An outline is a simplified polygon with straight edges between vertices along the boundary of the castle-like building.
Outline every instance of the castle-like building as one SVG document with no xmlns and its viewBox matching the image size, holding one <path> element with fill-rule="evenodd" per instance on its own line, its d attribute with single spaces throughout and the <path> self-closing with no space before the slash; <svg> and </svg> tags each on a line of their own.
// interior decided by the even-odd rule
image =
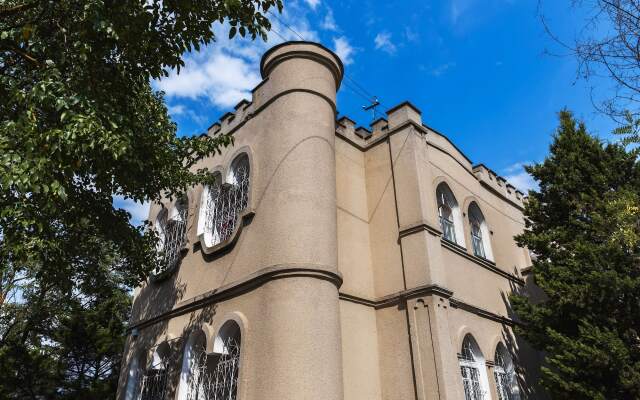
<svg viewBox="0 0 640 400">
<path fill-rule="evenodd" d="M 118 399 L 243 400 L 359 400 L 530 399 L 538 397 L 535 388 L 537 357 L 515 334 L 509 294 L 526 292 L 531 260 L 528 251 L 517 246 L 513 237 L 524 229 L 523 194 L 484 165 L 475 165 L 445 136 L 423 123 L 421 110 L 409 102 L 396 105 L 365 129 L 346 117 L 336 120 L 336 93 L 343 77 L 343 64 L 333 52 L 313 42 L 286 42 L 265 52 L 260 65 L 263 80 L 253 91 L 251 101 L 243 101 L 209 128 L 207 135 L 234 133 L 235 145 L 193 167 L 213 170 L 215 183 L 191 189 L 186 197 L 151 206 L 150 218 L 162 239 L 158 249 L 164 266 L 136 290 L 118 394 Z"/>
</svg>

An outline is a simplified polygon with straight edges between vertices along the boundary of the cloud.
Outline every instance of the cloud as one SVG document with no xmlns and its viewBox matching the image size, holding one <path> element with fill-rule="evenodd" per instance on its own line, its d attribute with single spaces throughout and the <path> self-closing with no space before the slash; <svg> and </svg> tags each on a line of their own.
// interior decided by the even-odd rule
<svg viewBox="0 0 640 400">
<path fill-rule="evenodd" d="M 140 226 L 144 220 L 148 218 L 150 204 L 148 202 L 142 203 L 138 203 L 131 199 L 125 199 L 121 196 L 113 196 L 113 203 L 115 208 L 123 209 L 127 211 L 131 214 L 130 222 L 135 226 Z"/>
<path fill-rule="evenodd" d="M 345 65 L 352 64 L 354 60 L 352 56 L 354 52 L 354 48 L 350 45 L 346 37 L 343 36 L 333 39 L 335 48 L 334 51 L 338 55 Z"/>
<path fill-rule="evenodd" d="M 524 193 L 528 193 L 529 190 L 538 190 L 539 188 L 538 184 L 532 176 L 527 173 L 524 169 L 524 165 L 531 164 L 526 162 L 518 162 L 504 169 L 504 178 L 510 183 L 518 189 Z"/>
<path fill-rule="evenodd" d="M 385 31 L 377 34 L 374 40 L 375 48 L 386 52 L 389 54 L 394 54 L 396 51 L 396 46 L 391 40 L 391 34 Z"/>
<path fill-rule="evenodd" d="M 303 12 L 297 8 L 291 6 L 290 10 L 272 19 L 272 29 L 266 42 L 259 39 L 253 40 L 237 36 L 233 39 L 228 39 L 229 24 L 218 24 L 213 27 L 216 41 L 196 52 L 190 53 L 184 56 L 185 65 L 178 74 L 176 70 L 171 71 L 168 77 L 153 82 L 154 87 L 165 92 L 167 98 L 175 104 L 178 99 L 207 100 L 214 106 L 221 109 L 232 107 L 243 99 L 251 99 L 251 91 L 261 80 L 259 69 L 259 61 L 262 54 L 269 48 L 286 40 L 300 40 L 299 34 L 306 40 L 319 41 L 317 32 L 312 29 Z M 201 125 L 205 117 L 191 112 L 178 104 L 170 111 L 174 116 L 182 114 L 187 115 Z"/>
<path fill-rule="evenodd" d="M 320 0 L 305 0 L 305 1 L 311 8 L 315 10 L 319 4 L 320 2 Z"/>
<path fill-rule="evenodd" d="M 420 37 L 418 33 L 410 28 L 408 25 L 405 29 L 404 34 L 408 42 L 416 43 L 419 41 Z"/>
<path fill-rule="evenodd" d="M 168 106 L 168 112 L 173 116 L 177 116 L 185 114 L 186 108 L 184 105 L 178 104 L 176 105 L 174 105 Z"/>
<path fill-rule="evenodd" d="M 321 28 L 325 30 L 334 31 L 339 31 L 339 29 L 334 18 L 333 12 L 329 8 L 323 20 L 320 25 Z"/>
<path fill-rule="evenodd" d="M 442 75 L 452 68 L 456 66 L 456 62 L 448 62 L 446 63 L 438 66 L 432 69 L 431 68 L 430 74 L 436 77 L 438 77 Z"/>
</svg>

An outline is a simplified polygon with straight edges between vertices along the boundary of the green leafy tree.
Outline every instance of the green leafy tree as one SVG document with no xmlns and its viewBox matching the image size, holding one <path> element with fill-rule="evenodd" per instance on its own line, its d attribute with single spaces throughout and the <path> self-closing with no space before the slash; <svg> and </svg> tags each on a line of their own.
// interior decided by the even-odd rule
<svg viewBox="0 0 640 400">
<path fill-rule="evenodd" d="M 230 34 L 264 39 L 270 24 L 264 14 L 274 7 L 281 11 L 282 0 L 1 0 L 0 5 L 0 395 L 12 398 L 104 398 L 111 389 L 119 366 L 114 358 L 121 351 L 123 324 L 127 317 L 126 290 L 144 279 L 156 265 L 155 235 L 142 227 L 131 226 L 128 213 L 113 207 L 113 195 L 140 201 L 157 201 L 161 195 L 174 196 L 208 179 L 207 170 L 191 170 L 198 161 L 233 142 L 229 135 L 176 138 L 176 127 L 168 115 L 161 93 L 155 92 L 149 83 L 183 66 L 183 54 L 215 41 L 211 24 L 229 22 Z"/>
<path fill-rule="evenodd" d="M 544 291 L 547 299 L 538 303 L 531 302 L 526 297 L 514 296 L 511 303 L 525 325 L 517 331 L 546 355 L 542 373 L 542 383 L 553 399 L 640 399 L 640 167 L 634 154 L 617 144 L 605 144 L 588 134 L 584 124 L 577 122 L 567 110 L 560 114 L 560 124 L 550 149 L 550 155 L 541 163 L 528 167 L 527 171 L 540 183 L 539 192 L 531 191 L 525 210 L 527 221 L 525 232 L 516 238 L 520 245 L 528 247 L 536 256 L 533 269 L 534 282 Z"/>
</svg>

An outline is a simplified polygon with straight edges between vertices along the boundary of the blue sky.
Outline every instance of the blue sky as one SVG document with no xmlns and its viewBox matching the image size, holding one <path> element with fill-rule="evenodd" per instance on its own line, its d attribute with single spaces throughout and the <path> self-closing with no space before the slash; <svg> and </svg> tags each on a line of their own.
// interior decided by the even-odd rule
<svg viewBox="0 0 640 400">
<path fill-rule="evenodd" d="M 266 49 L 285 40 L 299 40 L 297 33 L 307 40 L 319 41 L 339 54 L 345 63 L 346 72 L 357 84 L 347 80 L 338 93 L 338 111 L 365 126 L 371 121 L 371 114 L 361 111 L 366 102 L 358 85 L 381 100 L 381 112 L 408 99 L 423 111 L 423 122 L 446 135 L 476 163 L 484 163 L 523 189 L 528 189 L 533 183 L 523 170 L 522 165 L 544 159 L 557 122 L 556 113 L 565 106 L 586 122 L 591 133 L 609 139 L 614 125 L 607 117 L 597 113 L 591 98 L 606 95 L 606 82 L 588 82 L 577 78 L 577 65 L 574 57 L 553 55 L 564 51 L 545 31 L 540 18 L 543 14 L 553 33 L 570 42 L 584 22 L 579 12 L 571 7 L 569 0 L 546 1 L 540 4 L 538 0 L 413 0 L 390 1 L 358 0 L 285 0 L 284 14 L 272 19 L 273 27 L 267 43 L 227 38 L 228 26 L 214 25 L 219 40 L 199 52 L 186 55 L 186 67 L 179 73 L 154 83 L 155 89 L 164 90 L 171 117 L 177 122 L 180 136 L 200 133 L 243 98 L 250 98 L 250 91 L 260 80 L 258 65 L 260 57 Z M 145 210 L 131 210 L 142 216 Z"/>
</svg>

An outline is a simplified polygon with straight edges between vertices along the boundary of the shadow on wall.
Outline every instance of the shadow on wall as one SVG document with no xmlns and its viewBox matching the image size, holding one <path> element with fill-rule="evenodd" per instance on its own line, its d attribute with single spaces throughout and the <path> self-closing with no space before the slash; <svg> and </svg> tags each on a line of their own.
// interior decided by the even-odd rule
<svg viewBox="0 0 640 400">
<path fill-rule="evenodd" d="M 216 305 L 211 305 L 189 314 L 189 319 L 177 337 L 167 337 L 167 322 L 163 321 L 145 328 L 142 334 L 136 338 L 129 341 L 129 351 L 133 351 L 135 357 L 130 357 L 128 365 L 124 369 L 128 375 L 126 380 L 131 379 L 130 369 L 134 362 L 134 358 L 138 356 L 138 367 L 135 376 L 132 391 L 135 395 L 131 398 L 140 399 L 175 398 L 178 389 L 184 348 L 191 333 L 200 329 L 203 325 L 211 323 L 216 313 Z M 124 390 L 125 394 L 122 398 L 127 399 L 126 394 L 129 385 L 127 381 Z"/>
<path fill-rule="evenodd" d="M 544 357 L 542 353 L 536 350 L 523 338 L 507 329 L 503 329 L 502 336 L 503 342 L 512 356 L 513 360 L 518 376 L 519 384 L 523 399 L 537 399 L 544 400 L 550 399 L 539 384 L 540 376 L 540 370 Z M 532 279 L 525 279 L 525 287 L 510 281 L 510 292 L 514 294 L 529 297 L 534 289 Z M 519 320 L 508 298 L 508 293 L 502 292 L 501 296 L 507 310 L 508 317 L 512 320 L 518 322 Z M 523 366 L 527 366 L 526 370 Z"/>
</svg>

